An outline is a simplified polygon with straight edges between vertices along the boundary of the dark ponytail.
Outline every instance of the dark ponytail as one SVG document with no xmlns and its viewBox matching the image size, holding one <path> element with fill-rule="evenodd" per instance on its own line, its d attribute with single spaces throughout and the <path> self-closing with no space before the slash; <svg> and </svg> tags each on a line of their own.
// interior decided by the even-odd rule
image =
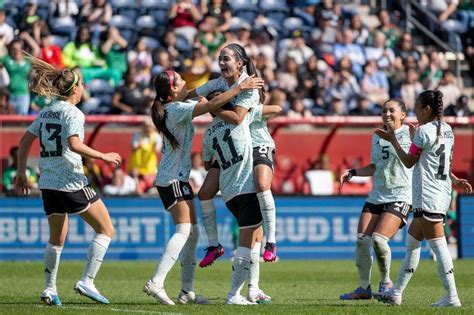
<svg viewBox="0 0 474 315">
<path fill-rule="evenodd" d="M 173 78 L 173 82 L 170 81 L 170 75 L 166 72 L 161 73 L 157 75 L 154 81 L 155 88 L 156 92 L 156 96 L 151 109 L 151 115 L 153 123 L 157 129 L 159 131 L 169 140 L 173 148 L 174 149 L 178 148 L 179 144 L 177 140 L 173 134 L 169 130 L 166 125 L 166 112 L 164 108 L 164 104 L 170 101 L 171 97 L 171 87 L 175 84 L 174 79 L 174 75 L 171 76 Z"/>
<path fill-rule="evenodd" d="M 440 91 L 427 90 L 427 91 L 422 92 L 419 96 L 417 100 L 422 106 L 424 109 L 427 105 L 431 107 L 433 116 L 435 117 L 432 119 L 437 121 L 437 138 L 436 142 L 438 142 L 441 132 L 441 125 L 443 118 L 442 114 L 443 112 L 443 93 Z"/>
<path fill-rule="evenodd" d="M 223 47 L 233 50 L 235 54 L 236 58 L 242 61 L 246 67 L 247 73 L 249 76 L 254 75 L 258 77 L 257 71 L 255 66 L 251 58 L 249 58 L 245 50 L 241 45 L 234 43 L 233 43 Z M 262 103 L 263 103 L 265 98 L 265 94 L 264 89 L 259 89 L 260 101 Z"/>
</svg>

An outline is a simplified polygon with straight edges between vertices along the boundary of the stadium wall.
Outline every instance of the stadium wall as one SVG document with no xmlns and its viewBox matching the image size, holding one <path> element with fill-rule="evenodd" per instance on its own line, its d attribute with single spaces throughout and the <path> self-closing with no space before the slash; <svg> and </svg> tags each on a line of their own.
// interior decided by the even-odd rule
<svg viewBox="0 0 474 315">
<path fill-rule="evenodd" d="M 457 220 L 459 223 L 459 258 L 474 258 L 474 196 L 463 196 L 459 197 L 457 204 L 458 204 L 458 216 Z"/>
<path fill-rule="evenodd" d="M 354 254 L 358 220 L 364 201 L 363 197 L 276 197 L 278 256 L 283 259 L 354 259 Z M 166 243 L 174 229 L 170 215 L 165 212 L 159 199 L 122 198 L 106 199 L 104 201 L 108 207 L 116 230 L 116 234 L 107 254 L 107 259 L 120 260 L 157 259 L 161 254 Z M 41 260 L 49 236 L 48 222 L 43 212 L 41 198 L 5 198 L 0 200 L 0 260 Z M 71 216 L 69 222 L 69 232 L 67 242 L 62 254 L 62 259 L 84 259 L 87 249 L 94 233 L 78 216 Z M 220 241 L 225 246 L 227 258 L 232 252 L 235 227 L 233 218 L 225 208 L 224 202 L 218 197 L 217 202 Z M 399 259 L 404 257 L 406 229 L 399 231 L 391 242 L 393 257 Z M 201 235 L 198 246 L 198 253 L 202 253 L 208 242 L 201 224 Z M 429 257 L 429 251 L 425 243 L 422 252 L 423 257 Z M 199 203 L 195 204 L 200 214 Z M 472 198 L 471 207 L 474 203 Z"/>
</svg>

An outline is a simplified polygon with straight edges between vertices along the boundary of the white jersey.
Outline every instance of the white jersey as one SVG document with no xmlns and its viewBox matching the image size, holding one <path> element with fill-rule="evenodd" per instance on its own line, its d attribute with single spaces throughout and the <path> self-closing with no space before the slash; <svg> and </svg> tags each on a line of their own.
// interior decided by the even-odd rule
<svg viewBox="0 0 474 315">
<path fill-rule="evenodd" d="M 166 120 L 166 125 L 168 129 L 174 136 L 180 146 L 174 149 L 167 138 L 163 135 L 162 157 L 159 163 L 156 180 L 156 185 L 164 187 L 171 185 L 173 182 L 178 181 L 188 182 L 191 169 L 191 150 L 194 133 L 194 128 L 192 123 L 194 106 L 198 103 L 194 100 L 183 102 L 173 102 L 165 104 Z"/>
<path fill-rule="evenodd" d="M 275 148 L 275 144 L 268 130 L 266 120 L 260 119 L 253 122 L 249 125 L 253 146 L 253 147 L 262 146 L 273 148 Z M 215 91 L 226 91 L 238 84 L 242 82 L 249 77 L 247 73 L 242 73 L 235 84 L 231 86 L 229 86 L 226 80 L 222 77 L 209 81 L 196 89 L 196 93 L 201 96 L 206 96 Z M 237 96 L 230 100 L 230 103 L 235 106 L 236 105 L 243 107 L 249 110 L 253 107 L 262 106 L 260 103 L 260 95 L 257 89 L 241 91 Z"/>
<path fill-rule="evenodd" d="M 39 138 L 40 144 L 40 151 L 39 168 L 40 172 L 39 183 L 39 188 L 71 192 L 79 190 L 88 184 L 87 178 L 84 174 L 82 159 L 80 155 L 70 150 L 68 143 L 68 139 L 72 136 L 77 135 L 82 142 L 84 138 L 84 128 L 85 116 L 78 108 L 70 103 L 59 100 L 54 100 L 51 105 L 41 110 L 27 130 L 29 132 Z"/>
<path fill-rule="evenodd" d="M 387 141 L 381 139 L 377 134 L 372 135 L 371 152 L 371 163 L 375 165 L 375 172 L 373 176 L 373 187 L 367 198 L 367 202 L 375 204 L 382 204 L 394 202 L 403 202 L 408 204 L 412 204 L 412 178 L 413 170 L 405 167 L 399 158 L 393 146 Z M 395 135 L 404 151 L 408 152 L 411 142 L 409 127 L 405 125 L 395 131 Z"/>
<path fill-rule="evenodd" d="M 416 146 L 422 150 L 418 161 L 415 166 L 413 176 L 413 209 L 421 209 L 433 213 L 445 214 L 448 210 L 451 200 L 452 185 L 450 176 L 452 151 L 454 146 L 454 135 L 450 126 L 446 122 L 441 122 L 441 128 L 439 138 L 437 142 L 437 131 L 438 121 L 433 121 L 419 127 L 416 131 L 413 142 Z"/>
<path fill-rule="evenodd" d="M 255 192 L 253 176 L 253 163 L 251 139 L 249 128 L 249 124 L 255 119 L 261 119 L 262 115 L 261 106 L 250 110 L 242 124 L 238 125 L 230 124 L 219 118 L 215 118 L 207 128 L 204 135 L 203 144 L 203 161 L 211 161 L 214 156 L 219 164 L 220 168 L 219 187 L 223 198 L 225 202 L 229 201 L 233 198 L 238 195 Z"/>
</svg>

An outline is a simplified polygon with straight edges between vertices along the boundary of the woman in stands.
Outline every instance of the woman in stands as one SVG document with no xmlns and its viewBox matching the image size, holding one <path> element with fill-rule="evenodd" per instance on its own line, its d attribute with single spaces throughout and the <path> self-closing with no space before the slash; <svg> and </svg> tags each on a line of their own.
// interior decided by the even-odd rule
<svg viewBox="0 0 474 315">
<path fill-rule="evenodd" d="M 251 77 L 209 102 L 205 98 L 201 98 L 197 101 L 184 101 L 187 97 L 186 83 L 178 73 L 169 70 L 158 74 L 155 80 L 156 97 L 151 112 L 153 122 L 156 127 L 164 136 L 162 152 L 162 158 L 159 163 L 156 181 L 158 192 L 166 210 L 171 213 L 175 226 L 175 232 L 168 242 L 153 277 L 146 283 L 143 290 L 163 304 L 168 305 L 175 304 L 167 295 L 164 289 L 164 281 L 181 252 L 182 287 L 178 297 L 178 302 L 182 304 L 192 303 L 209 304 L 207 300 L 195 294 L 194 289 L 195 255 L 199 232 L 193 200 L 194 196 L 192 189 L 189 183 L 189 176 L 191 169 L 191 149 L 194 130 L 192 122 L 193 118 L 217 109 L 244 90 L 263 87 L 263 80 Z"/>
<path fill-rule="evenodd" d="M 256 187 L 257 195 L 264 220 L 267 241 L 263 257 L 266 262 L 276 261 L 275 228 L 276 222 L 275 203 L 270 189 L 273 178 L 275 148 L 275 144 L 267 128 L 266 119 L 254 121 L 250 125 L 250 130 L 252 137 L 253 151 L 254 180 Z M 240 44 L 229 44 L 221 50 L 219 60 L 222 76 L 199 87 L 191 94 L 204 96 L 219 90 L 226 90 L 236 82 L 240 82 L 250 75 L 257 74 L 252 60 L 247 55 L 245 50 Z M 219 257 L 224 254 L 224 250 L 218 241 L 216 222 L 215 206 L 212 200 L 219 190 L 219 164 L 214 162 L 213 167 L 209 172 L 199 194 L 201 205 L 203 222 L 209 241 L 209 245 L 206 256 L 200 263 L 200 267 L 205 267 L 211 265 Z M 255 90 L 242 93 L 232 101 L 234 105 L 233 111 L 227 111 L 215 114 L 231 124 L 239 124 L 243 122 L 247 113 L 251 108 L 261 106 L 264 98 L 264 92 Z M 261 248 L 255 248 L 254 251 L 259 252 Z M 261 246 L 258 242 L 256 246 Z"/>
<path fill-rule="evenodd" d="M 88 250 L 86 263 L 81 280 L 76 283 L 74 289 L 79 293 L 86 296 L 99 303 L 108 304 L 108 300 L 99 293 L 93 283 L 114 233 L 114 229 L 107 209 L 96 193 L 90 186 L 84 173 L 81 156 L 89 158 L 99 159 L 118 166 L 122 160 L 117 153 L 104 153 L 94 150 L 83 143 L 84 135 L 84 115 L 76 106 L 81 99 L 84 89 L 82 78 L 75 72 L 69 69 L 60 70 L 30 55 L 32 67 L 29 84 L 31 90 L 48 99 L 53 99 L 52 103 L 40 111 L 33 123 L 29 127 L 21 140 L 18 156 L 18 172 L 15 184 L 18 195 L 28 195 L 28 182 L 25 173 L 28 155 L 33 141 L 38 137 L 40 142 L 40 154 L 39 167 L 41 175 L 39 181 L 45 212 L 48 218 L 50 236 L 45 252 L 44 260 L 46 285 L 40 299 L 48 305 L 60 306 L 61 302 L 57 292 L 56 281 L 60 257 L 68 231 L 68 215 L 79 214 L 83 220 L 91 226 L 96 233 Z"/>
<path fill-rule="evenodd" d="M 374 248 L 380 273 L 379 292 L 384 292 L 393 286 L 390 277 L 391 252 L 388 242 L 406 222 L 411 207 L 412 199 L 411 183 L 412 179 L 412 171 L 406 168 L 398 157 L 394 147 L 387 141 L 382 139 L 377 135 L 373 135 L 371 143 L 371 163 L 364 167 L 345 171 L 341 176 L 340 180 L 342 185 L 354 176 L 373 176 L 373 187 L 367 198 L 362 210 L 358 225 L 356 249 L 356 265 L 358 269 L 360 281 L 358 288 L 351 292 L 341 295 L 340 299 L 347 300 L 368 299 L 372 298 L 372 292 L 370 284 L 371 269 L 373 261 L 370 247 Z M 382 119 L 384 123 L 384 129 L 393 130 L 400 143 L 401 149 L 408 151 L 410 143 L 410 128 L 402 123 L 407 114 L 405 105 L 401 100 L 390 99 L 383 104 Z"/>
<path fill-rule="evenodd" d="M 407 240 L 407 252 L 394 287 L 389 291 L 375 296 L 381 301 L 392 304 L 400 305 L 402 301 L 402 294 L 419 263 L 422 239 L 426 239 L 436 258 L 438 274 L 447 294 L 437 302 L 431 305 L 435 307 L 461 307 L 455 284 L 453 264 L 445 236 L 443 223 L 451 201 L 452 183 L 462 188 L 468 193 L 472 193 L 472 188 L 467 180 L 457 178 L 451 171 L 451 162 L 454 143 L 454 134 L 450 126 L 443 121 L 442 113 L 443 109 L 443 94 L 439 91 L 427 90 L 419 95 L 415 104 L 415 112 L 419 125 L 415 132 L 409 151 L 407 152 L 401 147 L 399 139 L 392 129 L 383 130 L 378 128 L 375 133 L 393 146 L 400 160 L 408 169 L 414 166 L 413 179 L 413 198 L 414 218 L 409 228 Z"/>
</svg>

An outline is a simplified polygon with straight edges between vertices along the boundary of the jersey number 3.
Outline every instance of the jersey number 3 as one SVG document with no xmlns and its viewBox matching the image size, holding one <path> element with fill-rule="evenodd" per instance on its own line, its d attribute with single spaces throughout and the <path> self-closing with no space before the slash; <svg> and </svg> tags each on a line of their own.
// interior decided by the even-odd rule
<svg viewBox="0 0 474 315">
<path fill-rule="evenodd" d="M 232 132 L 228 129 L 226 129 L 224 134 L 223 141 L 227 143 L 228 146 L 231 153 L 232 157 L 230 161 L 227 161 L 224 156 L 224 154 L 219 144 L 217 137 L 213 137 L 213 143 L 212 148 L 217 151 L 218 154 L 221 161 L 220 165 L 223 170 L 224 170 L 237 163 L 243 160 L 243 156 L 238 154 L 236 150 L 234 145 L 233 140 L 230 134 Z"/>
<path fill-rule="evenodd" d="M 40 155 L 42 157 L 56 157 L 62 155 L 63 148 L 61 143 L 61 139 L 60 135 L 62 128 L 61 124 L 47 123 L 45 125 L 45 130 L 51 135 L 47 138 L 43 139 L 43 123 L 40 123 L 39 134 L 39 138 L 41 150 Z M 54 141 L 56 145 L 55 150 L 51 151 L 47 151 L 43 141 Z"/>
</svg>

